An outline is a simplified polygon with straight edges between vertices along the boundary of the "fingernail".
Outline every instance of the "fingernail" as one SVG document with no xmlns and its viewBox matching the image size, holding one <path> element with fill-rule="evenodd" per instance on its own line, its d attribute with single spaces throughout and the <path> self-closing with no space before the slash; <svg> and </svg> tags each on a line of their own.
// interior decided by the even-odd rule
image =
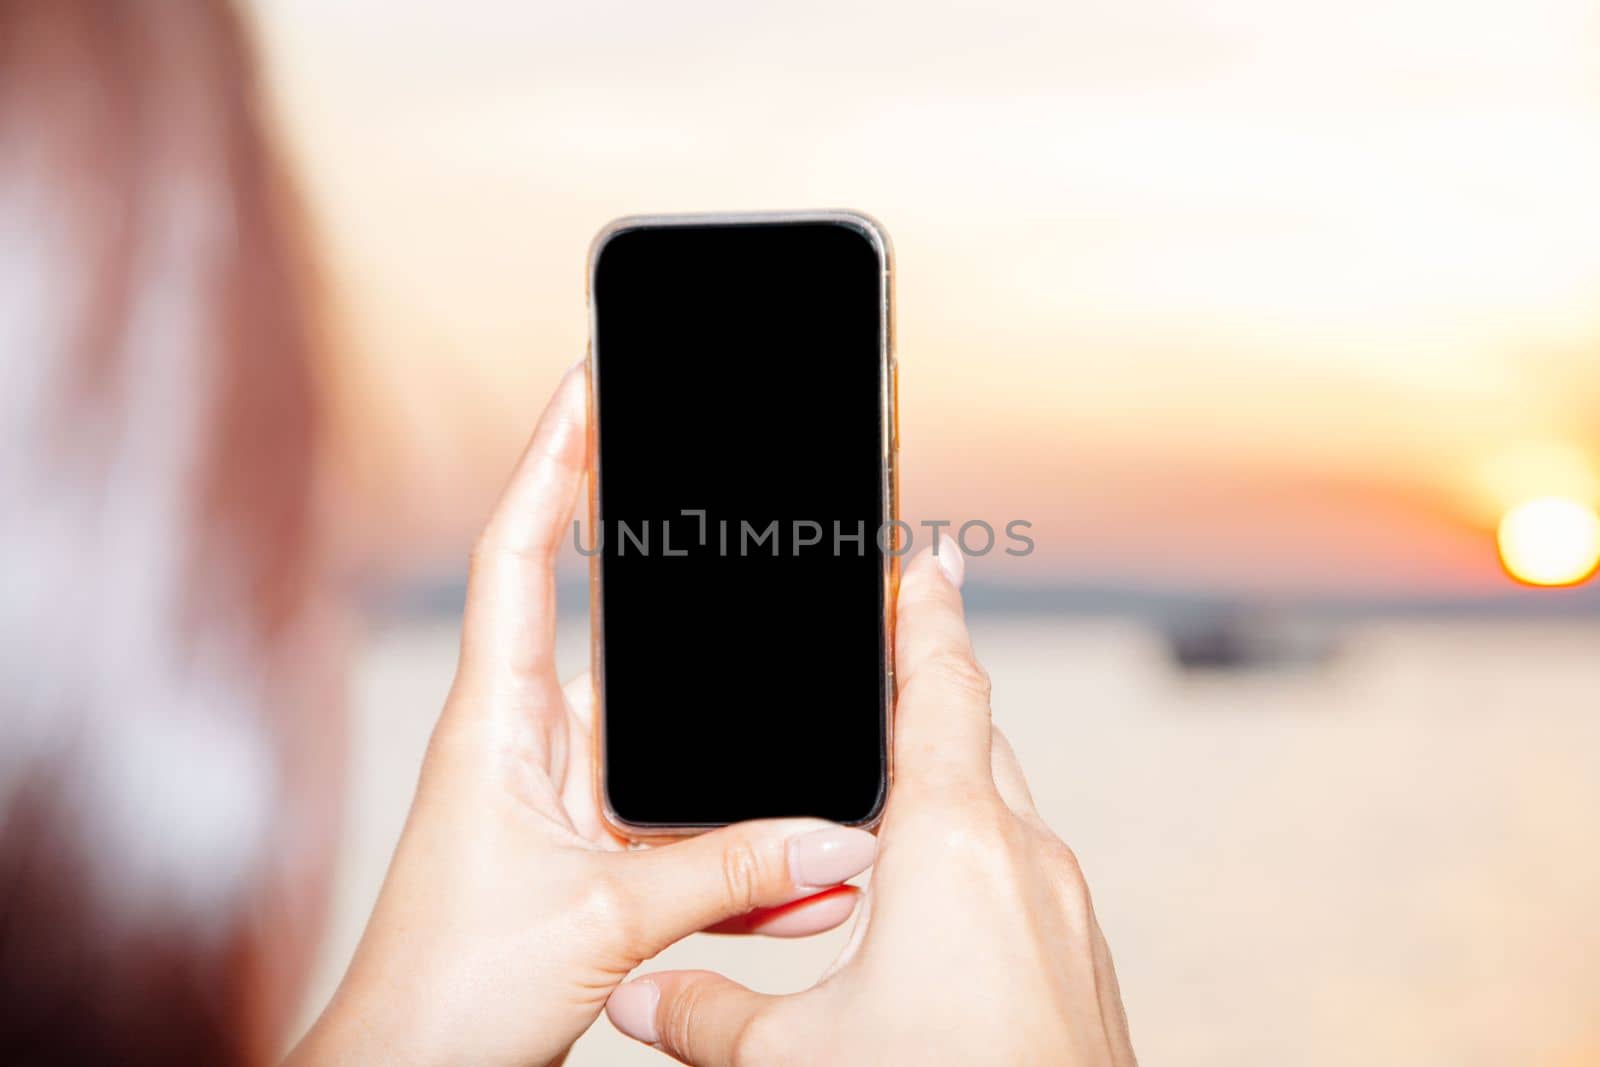
<svg viewBox="0 0 1600 1067">
<path fill-rule="evenodd" d="M 872 834 L 860 829 L 840 827 L 810 832 L 792 839 L 788 847 L 788 868 L 792 882 L 799 888 L 822 888 L 838 884 L 861 872 L 871 865 L 875 856 L 876 840 Z"/>
<path fill-rule="evenodd" d="M 658 1039 L 655 1019 L 661 993 L 656 984 L 646 979 L 625 983 L 614 990 L 607 1001 L 606 1011 L 613 1025 L 625 1035 L 646 1044 L 655 1045 Z"/>
<path fill-rule="evenodd" d="M 947 578 L 955 587 L 960 588 L 964 577 L 964 556 L 957 541 L 941 534 L 937 539 L 934 551 L 934 558 L 939 563 Z"/>
<path fill-rule="evenodd" d="M 810 897 L 804 905 L 777 909 L 776 913 L 751 927 L 751 932 L 767 937 L 790 938 L 809 936 L 839 926 L 855 911 L 860 895 L 859 891 L 847 887 L 833 889 L 823 895 Z"/>
</svg>

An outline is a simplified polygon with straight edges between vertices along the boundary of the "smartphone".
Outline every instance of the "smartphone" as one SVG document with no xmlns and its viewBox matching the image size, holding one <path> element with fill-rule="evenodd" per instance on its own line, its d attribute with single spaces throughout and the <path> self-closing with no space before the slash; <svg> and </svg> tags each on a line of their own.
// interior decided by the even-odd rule
<svg viewBox="0 0 1600 1067">
<path fill-rule="evenodd" d="M 898 557 L 896 393 L 890 246 L 883 228 L 864 214 L 841 212 L 623 218 L 605 227 L 592 245 L 589 264 L 591 420 L 590 523 L 574 535 L 590 560 L 598 787 L 607 821 L 632 839 L 684 834 L 755 817 L 810 816 L 870 827 L 881 815 L 890 779 L 893 611 Z"/>
</svg>

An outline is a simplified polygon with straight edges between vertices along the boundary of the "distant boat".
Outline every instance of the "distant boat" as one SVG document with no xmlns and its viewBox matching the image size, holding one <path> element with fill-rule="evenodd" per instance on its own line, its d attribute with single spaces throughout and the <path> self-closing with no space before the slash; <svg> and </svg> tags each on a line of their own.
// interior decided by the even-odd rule
<svg viewBox="0 0 1600 1067">
<path fill-rule="evenodd" d="M 1299 669 L 1323 666 L 1337 654 L 1337 628 L 1330 622 L 1258 612 L 1223 612 L 1167 620 L 1160 628 L 1173 661 L 1184 670 L 1232 670 Z"/>
</svg>

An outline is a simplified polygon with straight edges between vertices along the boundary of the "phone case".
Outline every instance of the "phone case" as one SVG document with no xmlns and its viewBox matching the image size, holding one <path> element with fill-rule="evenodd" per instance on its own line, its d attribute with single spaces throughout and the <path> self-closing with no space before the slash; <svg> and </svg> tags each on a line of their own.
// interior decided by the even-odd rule
<svg viewBox="0 0 1600 1067">
<path fill-rule="evenodd" d="M 820 210 L 816 211 L 684 214 L 624 216 L 604 226 L 590 245 L 586 275 L 586 293 L 590 324 L 590 339 L 586 355 L 589 387 L 588 452 L 588 519 L 591 530 L 599 528 L 599 488 L 593 469 L 598 450 L 598 415 L 594 392 L 597 322 L 593 296 L 595 270 L 601 250 L 617 234 L 644 227 L 824 222 L 851 226 L 869 238 L 878 251 L 883 268 L 880 292 L 880 394 L 883 398 L 881 454 L 883 521 L 894 533 L 883 566 L 886 648 L 883 691 L 889 704 L 883 711 L 885 726 L 885 793 L 871 816 L 853 825 L 872 830 L 879 823 L 893 775 L 893 719 L 897 693 L 894 675 L 894 618 L 902 548 L 899 521 L 898 367 L 895 348 L 892 247 L 886 230 L 871 216 L 850 210 Z M 603 820 L 613 832 L 639 845 L 699 834 L 715 826 L 638 826 L 619 817 L 611 808 L 606 787 L 604 663 L 600 554 L 590 557 L 591 675 L 596 716 L 593 783 Z"/>
</svg>

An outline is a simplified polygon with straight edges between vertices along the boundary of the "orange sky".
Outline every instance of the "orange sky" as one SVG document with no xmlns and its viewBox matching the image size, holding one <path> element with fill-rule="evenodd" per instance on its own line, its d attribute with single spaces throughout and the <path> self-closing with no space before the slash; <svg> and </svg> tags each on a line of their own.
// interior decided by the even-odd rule
<svg viewBox="0 0 1600 1067">
<path fill-rule="evenodd" d="M 257 0 L 281 107 L 330 255 L 348 343 L 339 370 L 341 404 L 368 501 L 364 524 L 395 559 L 451 558 L 466 542 L 554 379 L 584 346 L 583 259 L 590 236 L 610 216 L 641 211 L 852 205 L 882 218 L 896 240 L 908 516 L 1035 520 L 1041 555 L 998 578 L 1076 577 L 1270 588 L 1409 590 L 1499 588 L 1490 530 L 1499 512 L 1529 494 L 1594 494 L 1600 448 L 1600 13 L 1581 0 L 1467 6 L 1442 0 L 1362 0 L 1336 5 L 1270 0 L 1160 0 L 1142 5 L 826 3 L 795 9 L 727 2 L 671 4 Z"/>
</svg>

